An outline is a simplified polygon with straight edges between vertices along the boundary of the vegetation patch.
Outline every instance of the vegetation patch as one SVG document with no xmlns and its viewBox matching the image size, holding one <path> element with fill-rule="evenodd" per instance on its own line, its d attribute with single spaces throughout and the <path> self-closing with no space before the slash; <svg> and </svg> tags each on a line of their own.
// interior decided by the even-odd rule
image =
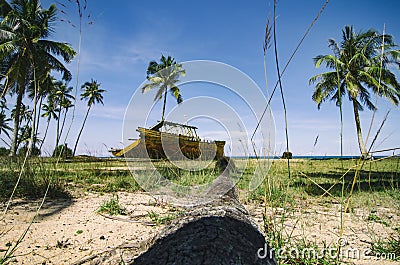
<svg viewBox="0 0 400 265">
<path fill-rule="evenodd" d="M 164 215 L 156 213 L 157 212 L 151 211 L 149 213 L 148 211 L 148 216 L 151 220 L 153 222 L 158 225 L 167 224 L 169 223 L 176 218 L 177 218 L 177 215 L 175 214 L 164 214 Z"/>
<path fill-rule="evenodd" d="M 109 200 L 105 201 L 102 203 L 97 211 L 97 212 L 112 215 L 126 215 L 126 209 L 122 206 L 120 205 L 118 195 L 113 195 Z"/>
</svg>

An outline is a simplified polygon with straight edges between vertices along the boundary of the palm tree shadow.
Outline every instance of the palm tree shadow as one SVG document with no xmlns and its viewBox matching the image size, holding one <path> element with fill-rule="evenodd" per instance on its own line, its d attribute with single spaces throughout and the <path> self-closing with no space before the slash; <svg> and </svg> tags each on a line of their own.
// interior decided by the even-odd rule
<svg viewBox="0 0 400 265">
<path fill-rule="evenodd" d="M 15 191 L 13 200 L 10 205 L 10 209 L 23 207 L 27 211 L 35 212 L 43 197 L 47 193 L 40 215 L 49 216 L 61 211 L 63 209 L 72 205 L 73 201 L 71 195 L 61 184 L 54 181 L 49 186 L 48 180 L 35 177 L 24 176 L 21 179 Z M 15 172 L 4 172 L 3 176 L 0 179 L 0 205 L 5 205 L 11 195 L 15 185 L 16 179 Z"/>
<path fill-rule="evenodd" d="M 74 201 L 71 197 L 67 198 L 63 198 L 63 199 L 58 198 L 50 199 L 44 203 L 39 214 L 38 219 L 44 219 L 61 212 L 63 210 L 73 205 Z"/>
<path fill-rule="evenodd" d="M 45 219 L 52 216 L 73 205 L 74 201 L 71 197 L 66 198 L 47 198 L 40 210 L 36 219 L 37 221 Z M 31 198 L 23 198 L 21 199 L 17 199 L 9 205 L 9 209 L 16 213 L 20 211 L 33 213 L 37 211 L 37 208 L 41 201 L 41 199 L 32 200 Z"/>
<path fill-rule="evenodd" d="M 307 173 L 308 178 L 302 178 L 291 185 L 294 187 L 301 187 L 310 195 L 319 196 L 324 194 L 327 189 L 332 196 L 342 196 L 342 182 L 341 180 L 342 174 L 334 172 L 324 174 L 318 173 Z M 357 181 L 353 193 L 362 192 L 378 192 L 392 190 L 400 190 L 400 174 L 396 172 L 383 172 L 360 170 Z M 354 172 L 349 172 L 344 178 L 344 191 L 346 195 L 350 192 L 354 176 Z M 314 182 L 310 181 L 311 178 Z"/>
</svg>

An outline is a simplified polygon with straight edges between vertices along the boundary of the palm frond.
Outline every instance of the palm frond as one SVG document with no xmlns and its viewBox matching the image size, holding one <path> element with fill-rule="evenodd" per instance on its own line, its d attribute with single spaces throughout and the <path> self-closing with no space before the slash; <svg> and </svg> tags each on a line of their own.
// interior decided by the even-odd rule
<svg viewBox="0 0 400 265">
<path fill-rule="evenodd" d="M 168 88 L 172 94 L 177 100 L 178 104 L 182 102 L 182 97 L 179 89 L 175 84 L 179 82 L 179 77 L 184 76 L 186 73 L 185 69 L 183 69 L 182 64 L 175 63 L 175 59 L 170 56 L 166 57 L 162 55 L 158 64 L 155 60 L 150 62 L 146 72 L 149 83 L 147 83 L 141 87 L 142 93 L 145 93 L 151 89 L 158 88 L 154 98 L 155 101 L 162 99 Z"/>
<path fill-rule="evenodd" d="M 176 86 L 174 86 L 170 88 L 170 90 L 173 96 L 177 99 L 177 103 L 179 104 L 182 103 L 183 99 L 180 93 L 180 91 L 178 87 Z"/>
<path fill-rule="evenodd" d="M 141 87 L 142 94 L 143 93 L 145 93 L 152 89 L 156 87 L 158 87 L 158 85 L 153 83 L 148 83 L 144 85 Z"/>
<path fill-rule="evenodd" d="M 65 62 L 69 63 L 74 57 L 76 53 L 72 47 L 69 44 L 65 43 L 58 42 L 46 40 L 38 40 L 37 45 L 41 48 L 39 49 L 45 51 L 48 53 L 55 54 L 53 55 L 61 56 Z"/>
</svg>

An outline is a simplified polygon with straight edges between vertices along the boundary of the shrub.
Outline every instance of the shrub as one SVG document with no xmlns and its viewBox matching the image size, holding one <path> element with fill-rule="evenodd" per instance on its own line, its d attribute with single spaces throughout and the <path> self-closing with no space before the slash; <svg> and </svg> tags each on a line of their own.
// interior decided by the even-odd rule
<svg viewBox="0 0 400 265">
<path fill-rule="evenodd" d="M 0 156 L 8 156 L 9 154 L 9 149 L 8 149 L 4 147 L 0 147 Z"/>
<path fill-rule="evenodd" d="M 285 151 L 282 156 L 283 159 L 292 159 L 292 153 L 290 152 Z"/>
<path fill-rule="evenodd" d="M 72 157 L 73 154 L 71 149 L 69 148 L 67 144 L 63 144 L 65 145 L 60 145 L 55 148 L 52 155 L 54 157 L 60 157 L 65 158 Z"/>
<path fill-rule="evenodd" d="M 38 147 L 34 146 L 36 147 L 32 147 L 31 153 L 30 156 L 39 156 L 41 155 L 41 151 Z M 17 153 L 18 156 L 25 156 L 28 149 L 28 147 L 26 146 L 24 146 L 20 148 L 19 149 Z"/>
</svg>

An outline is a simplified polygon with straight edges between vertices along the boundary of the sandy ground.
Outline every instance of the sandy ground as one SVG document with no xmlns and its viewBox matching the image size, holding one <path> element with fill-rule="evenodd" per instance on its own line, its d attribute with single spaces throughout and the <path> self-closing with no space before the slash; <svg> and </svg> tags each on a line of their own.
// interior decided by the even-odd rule
<svg viewBox="0 0 400 265">
<path fill-rule="evenodd" d="M 139 243 L 153 236 L 161 227 L 153 224 L 147 216 L 150 211 L 161 213 L 165 212 L 169 209 L 163 205 L 158 205 L 151 196 L 139 193 L 119 193 L 119 201 L 126 209 L 127 215 L 115 218 L 101 215 L 96 212 L 99 206 L 110 198 L 111 195 L 87 194 L 83 197 L 70 200 L 49 200 L 43 207 L 39 216 L 33 224 L 15 253 L 16 257 L 15 264 L 72 264 L 94 254 L 106 251 L 122 245 L 128 242 Z M 5 250 L 7 242 L 14 242 L 26 228 L 34 215 L 39 201 L 30 202 L 19 200 L 14 202 L 9 212 L 1 223 L 0 231 L 7 231 L 0 239 L 0 247 Z"/>
<path fill-rule="evenodd" d="M 95 212 L 102 203 L 110 198 L 110 194 L 103 195 L 90 193 L 68 200 L 48 200 L 16 251 L 14 261 L 10 264 L 91 264 L 82 262 L 87 258 L 107 251 L 126 261 L 122 245 L 132 248 L 139 248 L 141 243 L 157 234 L 163 226 L 154 224 L 148 216 L 148 212 L 154 212 L 162 214 L 169 212 L 169 206 L 163 202 L 158 202 L 146 193 L 118 193 L 120 204 L 126 208 L 127 215 L 114 217 L 99 214 Z M 284 230 L 295 238 L 305 238 L 309 241 L 321 245 L 325 243 L 328 247 L 337 242 L 340 224 L 339 205 L 331 203 L 320 204 L 312 202 L 304 202 L 304 205 L 300 205 L 290 213 L 278 208 L 268 213 L 280 217 L 283 213 L 288 218 L 284 225 Z M 369 221 L 368 217 L 372 210 L 354 209 L 354 213 L 345 215 L 345 225 L 343 247 L 345 251 L 355 249 L 360 251 L 367 250 L 373 237 L 387 238 L 393 232 L 392 227 L 400 227 L 399 209 L 391 209 L 380 206 L 373 210 L 374 215 L 379 216 L 384 222 Z M 4 219 L 0 221 L 0 257 L 4 254 L 8 243 L 15 244 L 16 239 L 22 234 L 35 214 L 39 201 L 28 201 L 19 199 L 14 201 Z M 352 264 L 400 264 L 400 262 L 381 260 L 361 254 L 359 259 L 350 252 L 351 259 L 346 259 Z M 246 204 L 246 207 L 256 222 L 262 225 L 262 205 Z M 5 209 L 3 204 L 0 208 Z"/>
</svg>

